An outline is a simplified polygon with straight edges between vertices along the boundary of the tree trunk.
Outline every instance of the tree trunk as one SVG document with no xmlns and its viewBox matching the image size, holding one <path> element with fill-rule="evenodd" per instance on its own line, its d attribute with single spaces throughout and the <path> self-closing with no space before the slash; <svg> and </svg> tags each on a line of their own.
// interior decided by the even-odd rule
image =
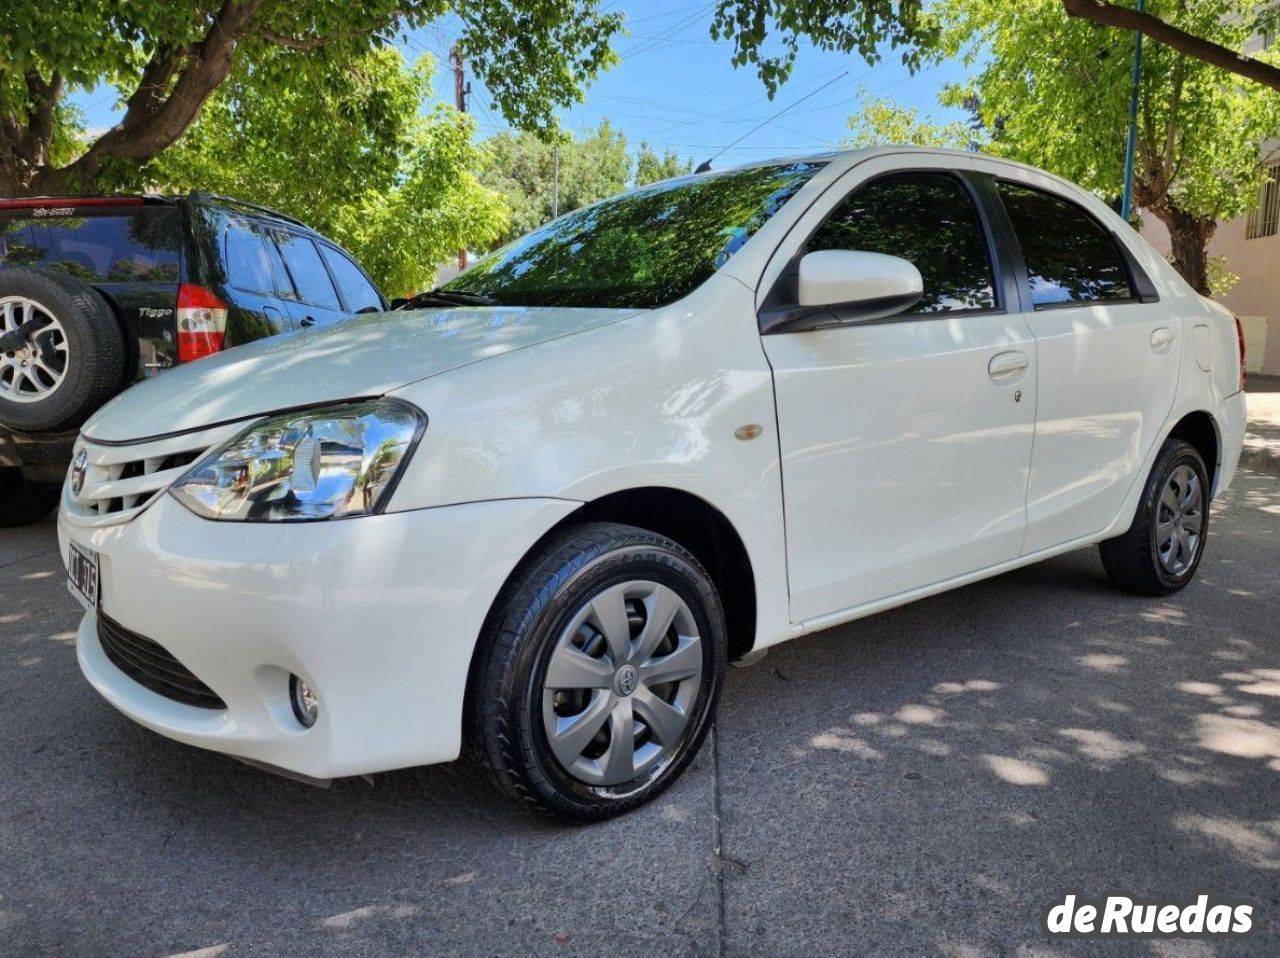
<svg viewBox="0 0 1280 958">
<path fill-rule="evenodd" d="M 23 149 L 0 151 L 0 188 L 4 195 L 58 194 L 96 191 L 105 169 L 116 163 L 143 164 L 176 142 L 198 117 L 205 103 L 230 72 L 237 43 L 246 32 L 264 0 L 224 0 L 202 40 L 183 47 L 159 46 L 143 69 L 137 89 L 129 98 L 122 120 L 99 137 L 76 159 L 60 169 L 49 165 L 48 148 L 53 136 L 53 112 L 62 90 L 62 80 L 56 73 L 49 84 L 30 71 L 27 80 L 33 105 L 17 146 Z M 14 139 L 14 130 L 0 130 L 6 140 Z"/>
<path fill-rule="evenodd" d="M 1217 221 L 1210 217 L 1194 215 L 1182 210 L 1166 198 L 1151 210 L 1165 225 L 1170 235 L 1172 264 L 1179 273 L 1197 292 L 1207 296 L 1211 294 L 1208 276 L 1208 245 L 1216 230 Z"/>
</svg>

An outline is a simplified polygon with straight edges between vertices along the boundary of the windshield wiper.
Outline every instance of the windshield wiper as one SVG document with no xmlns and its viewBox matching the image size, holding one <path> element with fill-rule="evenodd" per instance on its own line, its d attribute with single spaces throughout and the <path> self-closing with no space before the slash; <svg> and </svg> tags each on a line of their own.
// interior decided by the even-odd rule
<svg viewBox="0 0 1280 958">
<path fill-rule="evenodd" d="M 414 309 L 432 306 L 492 306 L 501 305 L 500 301 L 488 296 L 462 291 L 455 291 L 439 288 L 420 293 L 408 299 L 399 309 Z"/>
</svg>

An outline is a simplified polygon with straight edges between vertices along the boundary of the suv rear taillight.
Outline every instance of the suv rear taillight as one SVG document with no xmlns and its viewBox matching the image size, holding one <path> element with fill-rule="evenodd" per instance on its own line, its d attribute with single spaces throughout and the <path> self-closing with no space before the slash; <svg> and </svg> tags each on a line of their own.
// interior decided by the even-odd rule
<svg viewBox="0 0 1280 958">
<path fill-rule="evenodd" d="M 179 362 L 187 363 L 222 351 L 228 316 L 228 307 L 226 303 L 210 291 L 200 286 L 185 283 L 180 286 L 177 301 L 177 334 Z"/>
<path fill-rule="evenodd" d="M 1234 317 L 1236 326 L 1240 368 L 1239 386 L 1243 389 L 1245 385 L 1247 376 L 1245 369 L 1246 353 L 1246 347 L 1242 324 L 1238 317 Z"/>
</svg>

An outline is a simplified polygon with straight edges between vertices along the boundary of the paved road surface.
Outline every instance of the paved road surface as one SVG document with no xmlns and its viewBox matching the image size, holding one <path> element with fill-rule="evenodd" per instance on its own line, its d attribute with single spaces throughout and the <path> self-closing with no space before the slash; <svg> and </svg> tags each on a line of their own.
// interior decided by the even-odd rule
<svg viewBox="0 0 1280 958">
<path fill-rule="evenodd" d="M 77 610 L 64 591 L 52 525 L 0 534 L 0 955 L 446 955 L 1060 955 L 1086 953 L 1179 955 L 1280 954 L 1280 480 L 1245 474 L 1215 512 L 1210 547 L 1197 583 L 1167 602 L 1136 599 L 1109 590 L 1094 550 L 1083 551 L 778 649 L 759 665 L 730 674 L 715 742 L 678 786 L 643 812 L 594 828 L 556 828 L 507 808 L 466 764 L 402 772 L 317 791 L 151 735 L 115 713 L 78 677 L 72 643 Z M 1206 891 L 1257 903 L 1264 930 L 1236 943 L 1175 941 L 1129 944 L 1048 941 L 1038 931 L 1040 913 L 1064 889 L 1179 898 Z"/>
</svg>

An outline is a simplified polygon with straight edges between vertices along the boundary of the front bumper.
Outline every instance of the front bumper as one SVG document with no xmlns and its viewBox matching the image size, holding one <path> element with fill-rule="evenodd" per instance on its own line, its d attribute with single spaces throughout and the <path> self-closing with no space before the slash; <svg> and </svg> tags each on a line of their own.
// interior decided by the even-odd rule
<svg viewBox="0 0 1280 958">
<path fill-rule="evenodd" d="M 579 504 L 563 500 L 533 499 L 476 503 L 322 523 L 258 524 L 211 522 L 195 516 L 164 494 L 149 509 L 125 524 L 91 528 L 60 514 L 59 532 L 64 560 L 69 540 L 99 554 L 100 609 L 118 623 L 159 644 L 219 696 L 227 708 L 214 710 L 183 704 L 142 686 L 112 664 L 99 642 L 97 614 L 89 609 L 78 630 L 77 649 L 82 672 L 112 705 L 142 725 L 173 739 L 322 780 L 455 759 L 460 752 L 463 702 L 472 652 L 486 615 L 502 584 L 532 544 Z M 289 675 L 297 674 L 316 690 L 321 706 L 317 724 L 307 730 L 294 718 L 289 697 Z"/>
</svg>

